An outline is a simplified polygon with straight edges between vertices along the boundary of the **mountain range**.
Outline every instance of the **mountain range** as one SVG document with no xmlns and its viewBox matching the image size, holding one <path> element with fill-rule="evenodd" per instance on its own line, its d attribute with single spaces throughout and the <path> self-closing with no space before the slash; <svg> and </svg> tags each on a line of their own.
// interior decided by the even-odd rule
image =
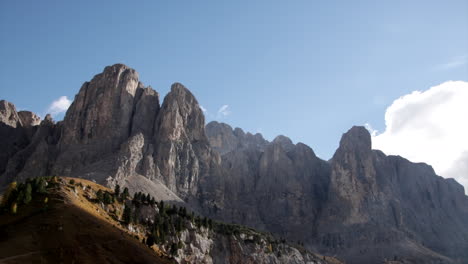
<svg viewBox="0 0 468 264">
<path fill-rule="evenodd" d="M 205 118 L 194 95 L 180 83 L 175 83 L 160 105 L 159 93 L 142 84 L 136 71 L 121 63 L 107 67 L 90 81 L 83 84 L 62 121 L 56 122 L 48 114 L 43 120 L 30 111 L 17 111 L 12 103 L 0 100 L 0 186 L 5 189 L 12 181 L 23 182 L 29 178 L 45 176 L 63 176 L 88 179 L 113 189 L 118 185 L 129 189 L 131 193 L 143 192 L 161 200 L 185 206 L 205 216 L 225 222 L 240 224 L 268 232 L 291 241 L 298 241 L 311 251 L 340 258 L 347 263 L 428 263 L 468 263 L 468 200 L 463 187 L 453 179 L 445 179 L 437 175 L 429 164 L 413 163 L 400 156 L 387 156 L 381 151 L 372 149 L 371 135 L 364 127 L 356 126 L 343 134 L 338 149 L 329 161 L 321 160 L 308 145 L 300 143 L 294 144 L 285 136 L 278 136 L 271 143 L 258 134 L 254 135 L 218 122 L 205 123 Z"/>
</svg>

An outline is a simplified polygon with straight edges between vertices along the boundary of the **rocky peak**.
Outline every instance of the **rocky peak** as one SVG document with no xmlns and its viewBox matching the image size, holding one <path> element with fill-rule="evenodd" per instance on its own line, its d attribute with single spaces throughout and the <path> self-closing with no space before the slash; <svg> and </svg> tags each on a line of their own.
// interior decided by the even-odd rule
<svg viewBox="0 0 468 264">
<path fill-rule="evenodd" d="M 158 136 L 158 140 L 206 140 L 205 131 L 205 122 L 203 113 L 197 101 L 191 92 L 180 83 L 174 83 L 171 87 L 171 91 L 165 96 L 157 122 Z"/>
<path fill-rule="evenodd" d="M 15 107 L 14 104 L 4 100 L 0 100 L 0 122 L 5 124 L 6 125 L 16 128 L 17 126 L 21 126 L 21 121 L 20 117 L 19 117 Z"/>
<path fill-rule="evenodd" d="M 343 153 L 350 153 L 350 152 L 363 154 L 366 153 L 371 153 L 372 144 L 371 143 L 371 138 L 370 134 L 366 128 L 362 126 L 354 126 L 343 134 L 342 138 L 341 138 L 339 147 L 335 154 L 335 155 Z"/>
<path fill-rule="evenodd" d="M 281 146 L 285 151 L 291 151 L 293 148 L 294 150 L 294 145 L 290 138 L 287 137 L 283 135 L 278 135 L 272 142 L 273 144 L 277 144 Z"/>
<path fill-rule="evenodd" d="M 134 70 L 122 64 L 114 64 L 116 65 L 106 67 L 102 73 L 98 74 L 89 82 L 85 82 L 68 110 L 64 119 L 65 128 L 62 142 L 66 144 L 77 144 L 75 143 L 93 144 L 99 142 L 100 146 L 106 149 L 115 148 L 127 138 L 130 130 L 134 108 L 135 95 L 138 88 L 144 88 L 138 79 L 138 73 Z"/>
</svg>

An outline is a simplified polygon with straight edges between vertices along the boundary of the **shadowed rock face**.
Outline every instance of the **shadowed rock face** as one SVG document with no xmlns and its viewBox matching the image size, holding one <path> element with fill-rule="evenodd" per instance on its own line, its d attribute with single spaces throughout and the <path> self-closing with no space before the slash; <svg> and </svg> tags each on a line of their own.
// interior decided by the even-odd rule
<svg viewBox="0 0 468 264">
<path fill-rule="evenodd" d="M 397 156 L 388 156 L 377 150 L 372 150 L 370 133 L 363 127 L 354 127 L 342 136 L 339 147 L 331 160 L 326 162 L 317 158 L 309 147 L 300 143 L 295 145 L 286 137 L 281 136 L 261 147 L 243 147 L 246 143 L 234 136 L 231 128 L 224 124 L 210 123 L 206 128 L 209 139 L 222 153 L 222 165 L 226 176 L 222 199 L 218 198 L 217 211 L 205 212 L 221 219 L 246 224 L 273 232 L 292 240 L 302 240 L 311 248 L 330 255 L 338 255 L 350 263 L 379 263 L 386 259 L 404 260 L 413 263 L 456 263 L 456 258 L 467 259 L 468 240 L 468 201 L 462 186 L 451 179 L 444 179 L 436 175 L 430 166 L 423 164 L 416 164 Z"/>
<path fill-rule="evenodd" d="M 219 142 L 226 138 L 231 142 L 216 145 L 225 153 L 222 157 L 222 162 L 224 186 L 220 187 L 222 196 L 216 198 L 215 210 L 205 212 L 226 221 L 231 221 L 252 226 L 260 229 L 273 231 L 282 236 L 304 241 L 306 237 L 316 232 L 314 225 L 321 207 L 326 197 L 330 167 L 328 163 L 317 158 L 311 148 L 301 143 L 294 145 L 289 138 L 282 136 L 277 137 L 272 143 L 263 139 L 255 140 L 253 135 L 244 133 L 241 129 L 236 129 L 237 133 L 225 124 L 211 122 L 206 127 L 207 134 L 211 136 L 210 142 Z M 216 131 L 223 134 L 217 135 Z"/>
<path fill-rule="evenodd" d="M 270 143 L 259 134 L 254 135 L 218 122 L 205 123 L 203 114 L 195 97 L 181 84 L 175 83 L 160 106 L 158 93 L 150 87 L 145 87 L 134 70 L 122 64 L 105 67 L 103 72 L 84 84 L 61 122 L 55 123 L 49 115 L 42 121 L 31 112 L 17 112 L 13 104 L 0 100 L 0 187 L 14 180 L 47 175 L 60 175 L 86 178 L 111 187 L 117 184 L 129 187 L 130 191 L 144 191 L 161 198 L 189 204 L 204 214 L 226 221 L 244 224 L 265 230 L 294 241 L 303 241 L 308 248 L 330 255 L 338 255 L 350 263 L 379 263 L 386 259 L 395 259 L 413 263 L 466 263 L 468 259 L 468 201 L 462 186 L 452 179 L 444 179 L 436 175 L 430 166 L 420 163 L 416 164 L 397 156 L 389 156 L 371 147 L 371 137 L 364 127 L 354 127 L 344 134 L 333 158 L 329 161 L 320 160 L 309 147 L 301 143 L 294 144 L 289 138 L 280 135 Z"/>
</svg>

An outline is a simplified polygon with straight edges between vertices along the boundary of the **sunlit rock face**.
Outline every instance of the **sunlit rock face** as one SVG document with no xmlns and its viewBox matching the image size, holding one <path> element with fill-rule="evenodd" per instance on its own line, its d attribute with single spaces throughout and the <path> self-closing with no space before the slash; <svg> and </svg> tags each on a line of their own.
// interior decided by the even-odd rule
<svg viewBox="0 0 468 264">
<path fill-rule="evenodd" d="M 212 154 L 204 130 L 204 117 L 196 99 L 182 84 L 175 83 L 161 106 L 159 102 L 159 94 L 150 87 L 146 87 L 141 83 L 137 72 L 122 63 L 107 67 L 90 81 L 83 84 L 62 121 L 56 124 L 49 118 L 34 129 L 38 131 L 30 138 L 24 136 L 23 126 L 29 128 L 36 126 L 38 121 L 34 114 L 17 113 L 13 104 L 2 101 L 0 120 L 9 130 L 15 129 L 22 132 L 4 132 L 15 136 L 15 140 L 5 140 L 5 142 L 23 142 L 17 147 L 9 146 L 10 151 L 6 152 L 0 163 L 1 172 L 6 174 L 2 181 L 3 186 L 12 180 L 43 175 L 63 175 L 88 178 L 111 187 L 117 184 L 128 187 L 162 185 L 166 190 L 172 192 L 167 197 L 185 198 L 196 193 L 200 178 L 207 177 L 210 167 L 216 166 L 216 155 Z M 136 181 L 141 183 L 128 182 L 129 177 Z M 22 149 L 21 155 L 12 155 Z M 7 172 L 7 163 L 10 167 Z"/>
</svg>

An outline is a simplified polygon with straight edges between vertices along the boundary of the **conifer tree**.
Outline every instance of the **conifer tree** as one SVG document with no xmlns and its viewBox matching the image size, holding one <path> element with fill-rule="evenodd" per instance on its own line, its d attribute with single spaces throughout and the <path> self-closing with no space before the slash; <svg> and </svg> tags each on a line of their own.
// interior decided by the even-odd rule
<svg viewBox="0 0 468 264">
<path fill-rule="evenodd" d="M 100 188 L 96 194 L 96 196 L 99 201 L 103 201 L 104 196 L 102 191 Z"/>
<path fill-rule="evenodd" d="M 126 200 L 129 196 L 129 191 L 127 187 L 125 187 L 123 192 L 122 195 L 122 200 Z"/>
<path fill-rule="evenodd" d="M 154 238 L 153 234 L 149 234 L 146 240 L 146 245 L 150 247 L 154 245 Z"/>
<path fill-rule="evenodd" d="M 111 204 L 113 201 L 113 197 L 107 192 L 104 193 L 104 198 L 103 200 L 105 204 Z"/>
<path fill-rule="evenodd" d="M 130 224 L 132 221 L 132 215 L 131 208 L 127 206 L 125 206 L 123 213 L 122 220 L 123 218 L 123 220 L 126 224 Z"/>
</svg>

